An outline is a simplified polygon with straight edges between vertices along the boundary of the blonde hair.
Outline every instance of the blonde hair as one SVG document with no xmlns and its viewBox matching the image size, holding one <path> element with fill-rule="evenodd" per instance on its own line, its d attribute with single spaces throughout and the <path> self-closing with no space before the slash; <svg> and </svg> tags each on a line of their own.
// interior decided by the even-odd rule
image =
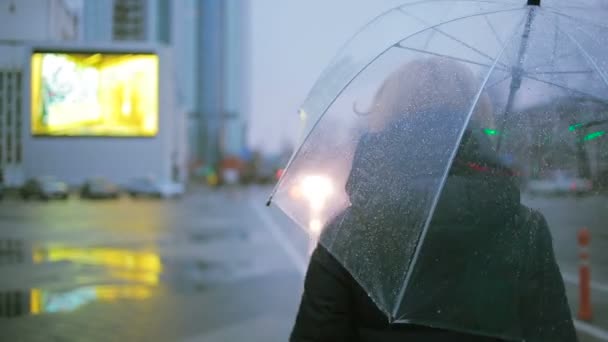
<svg viewBox="0 0 608 342">
<path fill-rule="evenodd" d="M 369 114 L 369 128 L 373 131 L 380 131 L 390 122 L 404 115 L 416 115 L 444 110 L 457 111 L 466 111 L 470 110 L 471 103 L 478 91 L 479 84 L 470 69 L 463 64 L 446 58 L 434 57 L 414 60 L 405 64 L 387 77 L 375 94 L 371 109 L 365 114 Z M 493 126 L 491 103 L 487 94 L 482 93 L 472 118 L 487 127 Z M 352 108 L 358 113 L 357 108 Z"/>
</svg>

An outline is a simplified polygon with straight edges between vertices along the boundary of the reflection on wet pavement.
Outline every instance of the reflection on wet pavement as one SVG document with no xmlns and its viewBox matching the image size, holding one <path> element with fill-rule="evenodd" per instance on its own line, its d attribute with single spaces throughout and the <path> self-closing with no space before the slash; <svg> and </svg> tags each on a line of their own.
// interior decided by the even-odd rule
<svg viewBox="0 0 608 342">
<path fill-rule="evenodd" d="M 124 249 L 108 248 L 79 248 L 52 247 L 48 248 L 35 250 L 33 254 L 33 261 L 37 264 L 45 262 L 56 262 L 65 261 L 85 265 L 100 266 L 106 268 L 111 277 L 129 281 L 142 282 L 149 285 L 157 285 L 159 276 L 162 270 L 160 258 L 158 253 L 134 251 Z"/>
<path fill-rule="evenodd" d="M 191 336 L 204 336 L 213 331 L 217 332 L 251 317 L 283 318 L 279 333 L 286 336 L 298 297 L 291 294 L 301 284 L 300 275 L 293 273 L 291 263 L 261 225 L 259 218 L 246 202 L 241 203 L 220 194 L 202 194 L 179 201 L 138 201 L 94 202 L 71 199 L 66 202 L 30 203 L 7 201 L 0 203 L 0 340 L 41 341 L 51 340 L 72 341 L 86 340 L 97 341 L 113 340 L 122 341 L 178 341 Z"/>
<path fill-rule="evenodd" d="M 98 247 L 84 248 L 56 246 L 33 249 L 32 260 L 33 264 L 58 263 L 69 263 L 81 266 L 99 268 L 104 274 L 104 282 L 88 281 L 86 277 L 79 277 L 80 281 L 75 282 L 67 289 L 63 286 L 51 286 L 26 290 L 0 291 L 0 317 L 10 318 L 30 314 L 54 313 L 72 311 L 84 305 L 95 301 L 102 302 L 108 302 L 120 300 L 142 300 L 150 298 L 153 292 L 153 287 L 158 286 L 160 275 L 163 269 L 159 254 L 151 251 L 134 251 L 126 249 Z M 24 263 L 25 246 L 22 241 L 14 240 L 0 241 L 0 264 Z M 84 283 L 91 282 L 99 284 L 78 286 L 80 282 Z"/>
<path fill-rule="evenodd" d="M 151 288 L 147 286 L 137 285 L 100 285 L 98 286 L 87 286 L 74 289 L 67 291 L 56 291 L 36 289 L 31 289 L 29 298 L 30 304 L 30 309 L 29 313 L 34 314 L 64 312 L 72 311 L 85 304 L 95 301 L 109 302 L 124 299 L 128 299 L 141 300 L 149 298 L 152 294 Z"/>
</svg>

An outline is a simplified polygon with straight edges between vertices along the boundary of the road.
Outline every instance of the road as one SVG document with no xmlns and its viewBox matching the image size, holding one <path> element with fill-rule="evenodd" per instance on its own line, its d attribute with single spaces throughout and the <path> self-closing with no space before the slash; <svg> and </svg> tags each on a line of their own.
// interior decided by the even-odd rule
<svg viewBox="0 0 608 342">
<path fill-rule="evenodd" d="M 593 318 L 590 323 L 579 321 L 574 321 L 582 334 L 594 336 L 596 340 L 608 341 L 608 203 L 608 197 L 602 196 L 567 197 L 534 197 L 524 196 L 521 201 L 528 206 L 541 212 L 545 217 L 552 233 L 555 255 L 561 270 L 572 311 L 575 316 L 578 311 L 579 305 L 578 271 L 579 267 L 579 248 L 577 240 L 577 234 L 582 227 L 589 229 L 591 239 L 589 248 L 591 276 L 591 299 L 593 311 Z"/>
<path fill-rule="evenodd" d="M 215 192 L 204 189 L 196 189 L 180 200 L 133 199 L 123 198 L 113 201 L 89 201 L 72 198 L 66 201 L 30 202 L 7 200 L 0 203 L 0 341 L 10 341 L 286 341 L 293 321 L 301 293 L 302 275 L 266 226 L 268 218 L 259 215 L 264 201 L 254 201 L 248 192 Z M 296 229 L 281 227 L 292 232 L 303 234 Z M 290 236 L 291 241 L 297 241 L 297 236 Z"/>
<path fill-rule="evenodd" d="M 270 187 L 213 191 L 196 187 L 180 200 L 131 199 L 126 197 L 113 201 L 90 201 L 73 198 L 66 201 L 29 202 L 8 199 L 0 204 L 0 340 L 41 341 L 104 341 L 108 340 L 151 341 L 286 341 L 297 309 L 308 252 L 308 237 L 276 208 L 264 206 Z M 607 234 L 601 225 L 608 214 L 605 197 L 570 198 L 524 198 L 522 202 L 543 212 L 551 227 L 556 255 L 563 273 L 573 313 L 578 308 L 576 230 L 586 225 L 592 233 L 592 262 L 594 318 L 592 322 L 577 322 L 581 342 L 608 341 L 608 262 Z"/>
</svg>

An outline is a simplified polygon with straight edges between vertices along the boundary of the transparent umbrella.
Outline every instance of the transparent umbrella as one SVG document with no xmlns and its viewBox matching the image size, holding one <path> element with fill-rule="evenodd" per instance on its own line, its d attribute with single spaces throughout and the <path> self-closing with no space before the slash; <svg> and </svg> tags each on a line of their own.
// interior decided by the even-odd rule
<svg viewBox="0 0 608 342">
<path fill-rule="evenodd" d="M 389 10 L 371 21 L 345 45 L 311 90 L 299 113 L 307 128 L 303 141 L 269 199 L 312 235 L 350 272 L 391 322 L 413 323 L 517 340 L 524 338 L 519 294 L 530 264 L 552 259 L 551 244 L 539 246 L 534 228 L 523 229 L 530 215 L 520 203 L 520 196 L 547 174 L 565 170 L 583 181 L 567 185 L 584 188 L 593 174 L 608 164 L 606 129 L 608 125 L 608 26 L 603 22 L 608 12 L 591 4 L 574 6 L 556 1 L 447 1 L 414 1 Z M 541 216 L 531 220 L 542 226 Z"/>
</svg>

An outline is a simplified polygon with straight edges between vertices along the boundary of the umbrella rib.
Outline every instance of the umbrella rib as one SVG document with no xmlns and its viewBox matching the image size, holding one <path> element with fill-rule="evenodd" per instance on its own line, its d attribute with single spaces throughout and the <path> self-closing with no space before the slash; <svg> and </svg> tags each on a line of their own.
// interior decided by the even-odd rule
<svg viewBox="0 0 608 342">
<path fill-rule="evenodd" d="M 487 67 L 491 67 L 491 65 L 462 58 L 433 52 L 426 50 L 418 49 L 405 46 L 404 47 L 401 43 L 397 43 L 396 47 L 403 49 L 412 51 L 431 55 L 444 58 L 471 64 L 481 66 Z M 501 68 L 497 68 L 500 70 L 504 71 L 508 71 L 507 69 Z"/>
<path fill-rule="evenodd" d="M 565 58 L 574 56 L 575 54 L 574 52 L 569 52 L 567 53 L 562 53 L 554 57 L 555 60 L 559 60 Z M 538 64 L 530 66 L 529 69 L 532 69 L 544 67 L 550 65 L 546 63 L 542 63 L 544 64 Z M 556 65 L 554 61 L 552 65 Z M 577 53 L 578 55 L 578 51 L 576 51 L 576 55 Z"/>
<path fill-rule="evenodd" d="M 379 14 L 356 31 L 338 50 L 339 52 L 330 61 L 334 61 L 338 56 L 351 41 L 356 37 L 364 30 L 379 19 L 383 17 L 389 13 L 395 11 L 399 11 L 403 8 L 424 3 L 432 2 L 427 0 L 420 0 L 413 2 L 399 5 L 389 9 Z M 458 0 L 464 2 L 487 3 L 496 4 L 500 4 L 504 5 L 504 2 L 487 0 Z M 431 0 L 434 2 L 446 2 L 452 0 Z M 322 71 L 321 75 L 323 75 L 328 68 L 326 68 Z"/>
<path fill-rule="evenodd" d="M 448 2 L 452 3 L 457 2 L 466 2 L 479 3 L 496 4 L 505 6 L 510 5 L 517 5 L 520 3 L 517 1 L 513 1 L 510 3 L 505 4 L 505 1 L 480 0 L 418 0 L 420 1 L 415 1 L 407 3 L 404 3 L 391 9 L 392 10 L 399 9 L 407 7 L 410 7 L 414 5 L 425 4 L 433 2 Z"/>
<path fill-rule="evenodd" d="M 592 66 L 602 79 L 605 85 L 608 87 L 608 78 L 601 68 L 597 64 L 594 58 L 581 46 L 579 42 L 574 39 L 569 33 L 563 30 L 558 26 L 556 24 L 556 29 L 558 30 L 567 36 L 578 48 L 587 60 Z M 588 35 L 591 39 L 595 41 L 587 32 L 583 30 L 584 33 Z"/>
<path fill-rule="evenodd" d="M 579 22 L 599 27 L 604 29 L 608 29 L 608 26 L 603 25 L 599 23 L 583 19 L 576 16 L 569 15 L 555 10 L 552 10 L 548 9 L 547 11 L 555 14 L 569 19 L 575 22 Z"/>
<path fill-rule="evenodd" d="M 495 58 L 491 67 L 488 71 L 475 97 L 456 142 L 456 145 L 450 156 L 448 164 L 444 172 L 437 192 L 434 197 L 433 201 L 430 208 L 429 214 L 426 220 L 416 246 L 412 260 L 410 262 L 403 285 L 402 285 L 393 309 L 392 316 L 396 317 L 398 308 L 404 297 L 405 291 L 413 273 L 412 269 L 415 265 L 419 257 L 430 223 L 432 217 L 436 208 L 439 198 L 446 181 L 448 173 L 455 157 L 467 126 L 478 102 L 486 86 L 500 59 L 503 55 L 508 44 L 504 44 L 499 54 Z M 509 39 L 509 43 L 514 39 L 518 29 L 516 28 Z M 522 24 L 527 16 L 523 16 L 521 22 Z M 527 9 L 528 14 L 533 9 Z"/>
<path fill-rule="evenodd" d="M 549 71 L 531 72 L 527 72 L 524 74 L 530 75 L 557 74 L 587 74 L 595 72 L 592 70 L 572 70 L 570 71 Z"/>
<path fill-rule="evenodd" d="M 570 9 L 581 10 L 585 10 L 587 11 L 592 10 L 596 11 L 597 10 L 602 11 L 606 11 L 606 9 L 598 8 L 594 8 L 578 6 L 559 6 L 543 5 L 543 8 L 548 9 Z"/>
<path fill-rule="evenodd" d="M 604 99 L 592 94 L 572 88 L 552 82 L 536 78 L 529 75 L 524 75 L 523 77 L 542 83 L 543 83 L 557 87 L 567 91 L 570 91 L 593 99 L 599 102 L 606 104 L 608 104 L 608 100 Z"/>
<path fill-rule="evenodd" d="M 390 45 L 367 63 L 354 75 L 350 79 L 340 90 L 320 114 L 318 118 L 306 135 L 297 150 L 293 154 L 287 164 L 282 177 L 280 178 L 270 194 L 266 203 L 267 207 L 271 204 L 272 200 L 278 189 L 282 184 L 285 178 L 284 175 L 288 172 L 293 161 L 300 151 L 305 142 L 306 142 L 327 111 L 344 91 L 353 81 L 355 79 L 373 63 L 381 57 L 392 48 L 401 42 L 406 40 L 416 35 L 439 26 L 465 19 L 477 16 L 515 11 L 525 10 L 526 6 L 523 7 L 511 8 L 487 12 L 469 15 L 452 19 L 415 32 L 400 40 Z"/>
<path fill-rule="evenodd" d="M 484 16 L 484 18 L 488 26 L 492 32 L 496 40 L 500 45 L 501 46 L 505 45 L 504 44 L 502 40 L 498 34 L 494 26 L 489 20 L 487 16 Z"/>
<path fill-rule="evenodd" d="M 459 39 L 449 34 L 442 30 L 437 28 L 433 28 L 433 30 L 443 35 L 448 38 L 461 44 L 467 48 L 475 52 L 481 56 L 486 58 L 490 61 L 493 61 L 492 57 L 482 51 Z M 418 18 L 418 17 L 407 12 L 401 8 L 399 9 L 403 14 L 413 18 L 421 22 L 426 25 L 429 25 L 429 23 L 422 19 Z M 507 66 L 503 63 L 499 62 L 500 65 L 506 68 Z"/>
<path fill-rule="evenodd" d="M 503 82 L 512 77 L 511 75 L 507 75 L 507 76 L 487 86 L 486 85 L 486 89 L 488 89 L 492 88 L 497 85 Z"/>
</svg>

